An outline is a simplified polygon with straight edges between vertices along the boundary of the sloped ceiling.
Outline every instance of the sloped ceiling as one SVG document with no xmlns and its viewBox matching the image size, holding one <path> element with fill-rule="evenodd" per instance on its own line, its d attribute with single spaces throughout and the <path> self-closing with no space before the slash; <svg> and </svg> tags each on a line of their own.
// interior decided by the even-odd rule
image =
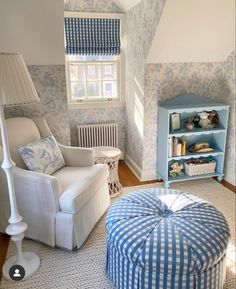
<svg viewBox="0 0 236 289">
<path fill-rule="evenodd" d="M 138 4 L 141 0 L 115 0 L 114 2 L 118 3 L 117 4 L 122 10 L 126 11 Z"/>
<path fill-rule="evenodd" d="M 147 63 L 184 62 L 204 62 L 225 61 L 235 47 L 235 0 L 167 0 L 163 11 L 161 19 L 156 31 L 147 59 Z"/>
</svg>

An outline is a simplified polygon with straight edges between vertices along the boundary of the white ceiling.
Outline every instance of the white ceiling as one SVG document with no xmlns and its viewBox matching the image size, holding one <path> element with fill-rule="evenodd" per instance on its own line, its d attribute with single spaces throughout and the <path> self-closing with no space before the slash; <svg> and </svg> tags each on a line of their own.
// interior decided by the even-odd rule
<svg viewBox="0 0 236 289">
<path fill-rule="evenodd" d="M 132 7 L 138 4 L 141 0 L 114 0 L 114 2 L 116 2 L 119 7 L 125 11 L 129 10 Z"/>
</svg>

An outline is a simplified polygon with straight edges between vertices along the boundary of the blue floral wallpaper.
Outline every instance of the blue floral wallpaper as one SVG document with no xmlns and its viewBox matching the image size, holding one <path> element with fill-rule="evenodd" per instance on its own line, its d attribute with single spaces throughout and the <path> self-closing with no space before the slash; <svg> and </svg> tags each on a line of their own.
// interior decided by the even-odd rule
<svg viewBox="0 0 236 289">
<path fill-rule="evenodd" d="M 143 166 L 143 159 L 144 143 L 143 134 L 145 133 L 143 116 L 144 102 L 144 73 L 145 61 L 161 15 L 166 0 L 143 0 L 137 5 L 129 10 L 126 15 L 126 131 L 127 135 L 126 142 L 126 153 L 142 170 Z"/>
<path fill-rule="evenodd" d="M 226 179 L 235 184 L 234 170 L 235 171 L 235 158 L 235 76 L 234 72 L 235 58 L 235 52 L 232 52 L 226 62 L 206 63 L 177 63 L 145 64 L 145 70 L 144 109 L 145 113 L 144 124 L 144 143 L 143 166 L 144 170 L 156 170 L 157 156 L 157 140 L 158 134 L 157 129 L 158 107 L 158 102 L 169 99 L 181 94 L 190 93 L 196 94 L 212 98 L 231 105 L 231 109 L 229 122 L 228 143 L 225 168 L 226 174 Z"/>
<path fill-rule="evenodd" d="M 63 65 L 43 66 L 38 66 L 34 65 L 28 67 L 30 73 L 34 84 L 39 95 L 40 99 L 40 103 L 29 105 L 14 107 L 5 109 L 6 117 L 10 117 L 23 116 L 31 118 L 38 117 L 45 117 L 52 132 L 56 139 L 61 143 L 66 145 L 70 144 L 70 131 L 68 111 L 67 96 L 66 87 L 65 72 L 65 68 Z"/>
<path fill-rule="evenodd" d="M 224 65 L 225 81 L 225 96 L 226 96 L 224 100 L 227 104 L 231 105 L 230 116 L 229 121 L 228 140 L 226 151 L 226 158 L 225 171 L 226 175 L 225 178 L 232 184 L 236 185 L 236 178 L 235 174 L 236 168 L 236 147 L 235 143 L 236 137 L 236 121 L 235 117 L 236 107 L 236 73 L 235 75 L 236 54 L 235 49 L 230 55 Z"/>
</svg>

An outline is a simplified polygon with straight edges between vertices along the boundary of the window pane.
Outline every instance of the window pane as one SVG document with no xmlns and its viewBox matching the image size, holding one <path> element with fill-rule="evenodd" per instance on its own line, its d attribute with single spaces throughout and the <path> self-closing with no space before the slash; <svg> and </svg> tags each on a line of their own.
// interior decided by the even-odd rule
<svg viewBox="0 0 236 289">
<path fill-rule="evenodd" d="M 96 72 L 96 68 L 95 65 L 88 65 L 88 75 L 91 76 L 95 76 Z"/>
<path fill-rule="evenodd" d="M 84 82 L 73 82 L 72 81 L 71 86 L 72 99 L 77 99 L 77 100 L 86 98 L 85 95 L 85 91 Z"/>
<path fill-rule="evenodd" d="M 116 80 L 116 64 L 114 63 L 106 63 L 104 64 L 103 65 L 103 79 L 106 80 Z"/>
<path fill-rule="evenodd" d="M 87 67 L 87 79 L 88 81 L 99 80 L 100 78 L 101 73 L 100 72 L 100 64 L 98 63 L 94 63 L 96 64 L 88 64 Z"/>
<path fill-rule="evenodd" d="M 104 97 L 109 98 L 116 98 L 117 96 L 117 82 L 115 81 L 104 81 L 103 84 L 103 91 Z"/>
<path fill-rule="evenodd" d="M 97 82 L 88 82 L 87 85 L 87 97 L 90 98 L 101 98 L 100 87 L 98 80 Z"/>
<path fill-rule="evenodd" d="M 113 99 L 117 99 L 119 94 L 117 90 L 118 89 L 117 74 L 119 62 L 105 61 L 91 61 L 87 62 L 85 61 L 75 62 L 69 63 L 69 68 L 71 87 L 71 99 L 84 101 L 95 100 Z M 99 56 L 100 59 L 104 56 Z M 82 56 L 85 58 L 88 56 Z"/>
<path fill-rule="evenodd" d="M 70 73 L 71 81 L 84 81 L 85 79 L 85 65 L 83 64 L 70 64 Z"/>
</svg>

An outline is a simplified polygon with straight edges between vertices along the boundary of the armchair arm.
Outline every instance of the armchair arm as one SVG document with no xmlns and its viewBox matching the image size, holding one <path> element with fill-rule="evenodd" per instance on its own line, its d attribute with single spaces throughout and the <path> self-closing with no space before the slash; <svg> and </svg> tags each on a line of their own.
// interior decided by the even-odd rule
<svg viewBox="0 0 236 289">
<path fill-rule="evenodd" d="M 94 149 L 75 147 L 71 147 L 58 144 L 65 161 L 66 166 L 77 167 L 83 167 L 90 166 L 94 165 L 95 158 L 94 157 Z"/>
<path fill-rule="evenodd" d="M 27 207 L 32 206 L 30 210 L 34 209 L 39 210 L 46 212 L 55 213 L 59 210 L 59 202 L 58 200 L 61 193 L 61 190 L 58 183 L 57 178 L 52 176 L 30 171 L 16 167 L 15 167 L 13 171 L 14 176 L 14 180 L 16 192 L 17 200 L 23 207 Z"/>
</svg>

